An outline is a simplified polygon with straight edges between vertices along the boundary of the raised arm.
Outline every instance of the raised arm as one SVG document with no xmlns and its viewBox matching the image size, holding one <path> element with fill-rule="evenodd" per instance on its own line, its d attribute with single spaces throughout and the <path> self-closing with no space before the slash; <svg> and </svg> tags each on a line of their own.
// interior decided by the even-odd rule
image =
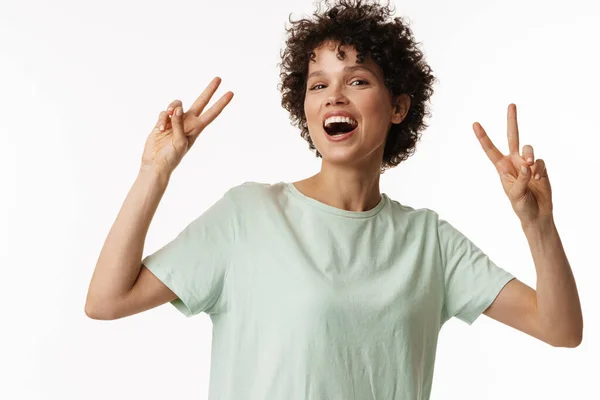
<svg viewBox="0 0 600 400">
<path fill-rule="evenodd" d="M 204 128 L 217 117 L 234 95 L 229 91 L 204 113 L 202 111 L 220 84 L 220 78 L 216 77 L 206 88 L 185 114 L 180 101 L 176 100 L 170 104 L 168 110 L 160 113 L 157 123 L 147 139 L 138 175 L 104 243 L 89 285 L 85 308 L 86 316 L 95 319 L 115 319 L 141 312 L 176 299 L 176 295 L 146 268 L 141 263 L 145 239 L 152 219 L 168 184 L 171 174 L 191 147 Z"/>
<path fill-rule="evenodd" d="M 139 173 L 105 241 L 90 282 L 84 311 L 88 317 L 95 319 L 115 319 L 154 307 L 176 298 L 173 293 L 147 270 L 142 273 L 141 261 L 145 238 L 158 205 L 166 189 L 169 177 L 155 170 L 143 168 Z"/>
</svg>

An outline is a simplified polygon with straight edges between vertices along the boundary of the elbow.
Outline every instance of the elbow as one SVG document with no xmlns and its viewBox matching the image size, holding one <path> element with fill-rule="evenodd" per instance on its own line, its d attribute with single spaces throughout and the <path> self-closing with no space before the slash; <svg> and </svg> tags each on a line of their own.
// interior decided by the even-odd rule
<svg viewBox="0 0 600 400">
<path fill-rule="evenodd" d="M 542 331 L 544 334 L 542 340 L 553 347 L 570 348 L 576 348 L 582 343 L 583 333 L 583 319 L 581 318 L 578 320 L 567 323 L 562 323 L 546 326 Z"/>
<path fill-rule="evenodd" d="M 94 309 L 89 305 L 86 302 L 84 310 L 86 316 L 91 319 L 97 320 L 101 319 Z"/>
<path fill-rule="evenodd" d="M 571 348 L 576 348 L 581 344 L 582 340 L 582 330 L 565 337 L 548 342 L 548 343 L 554 347 Z"/>
<path fill-rule="evenodd" d="M 577 347 L 581 344 L 582 340 L 582 332 L 579 332 L 579 334 L 572 337 L 568 340 L 564 342 L 566 343 L 561 347 L 573 348 L 575 348 Z"/>
<path fill-rule="evenodd" d="M 115 315 L 111 311 L 110 307 L 104 306 L 99 307 L 89 302 L 86 302 L 84 309 L 85 314 L 88 318 L 96 320 L 112 320 L 116 319 Z"/>
<path fill-rule="evenodd" d="M 105 319 L 97 310 L 87 303 L 85 305 L 84 311 L 86 316 L 91 319 L 98 320 L 103 320 Z"/>
</svg>

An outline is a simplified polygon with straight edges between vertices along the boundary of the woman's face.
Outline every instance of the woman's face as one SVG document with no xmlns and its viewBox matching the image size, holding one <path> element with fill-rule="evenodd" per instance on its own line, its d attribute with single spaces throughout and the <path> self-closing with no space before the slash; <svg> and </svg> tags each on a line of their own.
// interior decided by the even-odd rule
<svg viewBox="0 0 600 400">
<path fill-rule="evenodd" d="M 377 64 L 369 57 L 365 57 L 364 62 L 360 64 L 356 63 L 356 50 L 347 46 L 341 48 L 345 53 L 344 61 L 336 57 L 337 52 L 331 41 L 315 49 L 315 60 L 309 62 L 307 85 L 304 106 L 309 133 L 313 143 L 322 156 L 324 161 L 329 163 L 359 166 L 372 165 L 378 171 L 383 155 L 387 134 L 392 123 L 400 123 L 406 110 L 392 106 L 390 94 L 383 81 L 383 73 Z M 351 136 L 341 141 L 330 141 L 324 126 L 326 113 L 334 111 L 345 111 L 351 114 L 358 125 Z"/>
</svg>

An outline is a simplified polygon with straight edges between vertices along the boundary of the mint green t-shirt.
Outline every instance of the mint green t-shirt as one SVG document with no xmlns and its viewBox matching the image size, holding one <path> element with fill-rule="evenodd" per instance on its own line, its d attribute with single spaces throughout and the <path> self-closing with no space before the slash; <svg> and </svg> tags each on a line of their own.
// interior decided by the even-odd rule
<svg viewBox="0 0 600 400">
<path fill-rule="evenodd" d="M 330 206 L 302 194 L 291 182 L 281 182 L 274 184 L 247 182 L 226 191 L 225 195 L 193 221 L 174 239 L 141 262 L 179 297 L 171 303 L 186 316 L 207 312 L 213 323 L 209 400 L 427 400 L 430 395 L 438 335 L 441 327 L 450 317 L 456 317 L 470 325 L 493 301 L 513 275 L 496 265 L 472 242 L 432 210 L 412 208 L 393 200 L 383 193 L 377 207 L 364 212 L 347 211 Z"/>
</svg>

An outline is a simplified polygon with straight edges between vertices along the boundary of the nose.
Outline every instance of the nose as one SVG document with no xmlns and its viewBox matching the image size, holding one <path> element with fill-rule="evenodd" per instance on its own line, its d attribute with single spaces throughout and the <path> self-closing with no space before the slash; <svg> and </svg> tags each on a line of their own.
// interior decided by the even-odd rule
<svg viewBox="0 0 600 400">
<path fill-rule="evenodd" d="M 327 105 L 332 105 L 345 104 L 349 103 L 347 98 L 342 92 L 339 88 L 338 85 L 331 85 L 330 88 L 329 92 L 327 96 Z"/>
</svg>

